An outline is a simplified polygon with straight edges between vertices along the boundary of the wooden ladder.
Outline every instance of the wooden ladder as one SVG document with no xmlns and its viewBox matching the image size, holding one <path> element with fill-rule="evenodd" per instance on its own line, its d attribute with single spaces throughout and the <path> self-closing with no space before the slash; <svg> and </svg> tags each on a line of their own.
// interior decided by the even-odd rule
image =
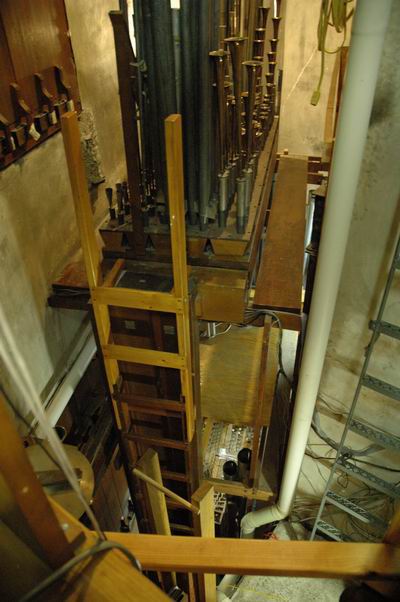
<svg viewBox="0 0 400 602">
<path fill-rule="evenodd" d="M 69 112 L 62 116 L 62 130 L 77 219 L 90 291 L 92 306 L 117 425 L 121 432 L 131 468 L 148 447 L 182 450 L 185 455 L 186 475 L 167 469 L 163 476 L 173 481 L 184 482 L 188 485 L 188 498 L 197 486 L 196 478 L 191 473 L 196 462 L 192 455 L 192 444 L 195 433 L 195 412 L 190 323 L 190 300 L 187 269 L 182 150 L 182 132 L 180 115 L 171 115 L 165 121 L 165 127 L 173 280 L 173 288 L 169 293 L 117 287 L 116 283 L 124 266 L 124 260 L 117 259 L 104 279 L 101 270 L 101 256 L 97 241 L 81 150 L 77 113 Z M 177 353 L 116 344 L 111 328 L 110 307 L 125 308 L 155 312 L 167 312 L 176 316 Z M 180 378 L 181 399 L 177 401 L 124 393 L 121 384 L 122 380 L 118 361 L 179 370 Z M 153 416 L 182 418 L 184 437 L 180 440 L 138 433 L 129 418 L 131 411 Z M 136 453 L 129 453 L 132 441 L 136 446 Z"/>
</svg>

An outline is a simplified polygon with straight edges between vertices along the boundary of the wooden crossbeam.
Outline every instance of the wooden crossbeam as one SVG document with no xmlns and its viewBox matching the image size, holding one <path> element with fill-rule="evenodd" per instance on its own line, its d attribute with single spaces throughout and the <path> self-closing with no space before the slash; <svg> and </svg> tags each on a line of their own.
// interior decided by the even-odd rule
<svg viewBox="0 0 400 602">
<path fill-rule="evenodd" d="M 185 357 L 175 353 L 127 346 L 125 345 L 107 344 L 102 346 L 104 358 L 146 365 L 181 369 L 185 368 L 186 364 Z"/>
<path fill-rule="evenodd" d="M 115 533 L 107 533 L 108 538 L 124 544 L 140 561 L 144 570 L 210 573 L 225 573 L 243 575 L 289 576 L 323 578 L 398 579 L 400 572 L 400 548 L 389 544 L 371 543 L 353 543 L 259 540 L 190 537 L 178 536 L 165 537 L 152 535 L 135 535 Z"/>
<path fill-rule="evenodd" d="M 184 441 L 180 441 L 171 439 L 154 437 L 132 433 L 124 433 L 124 437 L 125 437 L 129 440 L 145 443 L 157 447 L 163 447 L 185 451 L 186 451 L 188 447 L 188 443 Z"/>
<path fill-rule="evenodd" d="M 92 295 L 92 300 L 105 305 L 153 311 L 158 311 L 177 314 L 182 313 L 183 309 L 182 300 L 169 293 L 142 290 L 138 290 L 126 288 L 102 287 L 93 288 Z"/>
</svg>

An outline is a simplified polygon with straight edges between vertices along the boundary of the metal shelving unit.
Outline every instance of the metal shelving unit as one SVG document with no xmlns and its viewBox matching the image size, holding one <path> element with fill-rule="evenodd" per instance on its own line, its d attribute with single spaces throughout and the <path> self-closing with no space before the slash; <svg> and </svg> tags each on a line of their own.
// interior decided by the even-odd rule
<svg viewBox="0 0 400 602">
<path fill-rule="evenodd" d="M 331 490 L 337 472 L 342 472 L 393 499 L 400 499 L 400 486 L 386 481 L 375 474 L 356 465 L 357 461 L 345 444 L 350 431 L 381 447 L 400 453 L 400 438 L 373 427 L 354 417 L 358 401 L 363 388 L 367 388 L 393 400 L 400 401 L 400 388 L 375 377 L 369 374 L 369 367 L 375 344 L 381 335 L 400 340 L 400 327 L 383 320 L 386 305 L 396 272 L 400 267 L 400 238 L 399 238 L 379 309 L 377 319 L 370 322 L 372 337 L 367 349 L 365 359 L 334 462 L 331 470 L 314 524 L 311 536 L 311 540 L 315 538 L 317 531 L 336 541 L 352 541 L 352 539 L 335 526 L 329 523 L 322 517 L 327 504 L 333 505 L 346 513 L 367 524 L 376 531 L 376 539 L 381 538 L 387 527 L 385 521 L 352 501 Z"/>
</svg>

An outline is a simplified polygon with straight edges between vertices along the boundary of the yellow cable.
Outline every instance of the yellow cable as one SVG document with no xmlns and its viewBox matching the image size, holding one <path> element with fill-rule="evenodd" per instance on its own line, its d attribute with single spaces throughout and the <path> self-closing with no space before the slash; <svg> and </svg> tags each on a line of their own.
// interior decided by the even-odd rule
<svg viewBox="0 0 400 602">
<path fill-rule="evenodd" d="M 318 49 L 321 53 L 321 62 L 320 75 L 316 89 L 313 93 L 311 100 L 311 104 L 315 106 L 319 101 L 321 92 L 320 92 L 324 76 L 325 62 L 325 53 L 333 54 L 341 50 L 345 43 L 347 28 L 347 22 L 351 17 L 355 9 L 348 11 L 348 5 L 354 0 L 321 0 L 320 17 L 317 30 L 318 44 Z M 326 49 L 326 39 L 329 26 L 334 27 L 338 33 L 343 33 L 343 39 L 342 44 L 332 51 Z"/>
</svg>

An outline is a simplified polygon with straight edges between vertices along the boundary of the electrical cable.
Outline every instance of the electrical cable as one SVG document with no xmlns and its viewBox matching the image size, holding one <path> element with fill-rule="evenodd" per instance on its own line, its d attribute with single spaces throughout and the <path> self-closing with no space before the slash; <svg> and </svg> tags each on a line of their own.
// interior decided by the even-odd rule
<svg viewBox="0 0 400 602">
<path fill-rule="evenodd" d="M 321 88 L 325 71 L 325 54 L 334 54 L 338 52 L 343 48 L 346 38 L 348 21 L 354 13 L 354 8 L 347 13 L 347 6 L 354 0 L 322 0 L 321 4 L 320 15 L 317 31 L 318 43 L 318 49 L 321 53 L 321 61 L 320 74 L 316 89 L 313 93 L 311 100 L 311 104 L 315 106 L 318 104 L 321 93 Z M 329 26 L 333 26 L 338 33 L 343 33 L 343 42 L 336 50 L 330 51 L 326 49 L 326 39 Z"/>
<path fill-rule="evenodd" d="M 91 558 L 100 553 L 113 549 L 118 549 L 129 559 L 134 568 L 135 568 L 141 572 L 142 569 L 140 563 L 130 551 L 124 546 L 118 542 L 106 541 L 102 541 L 69 560 L 42 581 L 26 594 L 20 598 L 19 602 L 27 602 L 31 601 L 61 578 L 78 564 L 88 558 Z"/>
</svg>

